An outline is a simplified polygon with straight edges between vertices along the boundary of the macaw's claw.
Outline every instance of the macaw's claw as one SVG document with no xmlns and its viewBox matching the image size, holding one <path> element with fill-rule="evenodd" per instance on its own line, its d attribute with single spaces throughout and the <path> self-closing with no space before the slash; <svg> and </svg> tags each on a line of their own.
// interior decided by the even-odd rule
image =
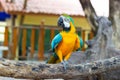
<svg viewBox="0 0 120 80">
<path fill-rule="evenodd" d="M 66 71 L 68 66 L 68 62 L 66 61 L 61 62 L 63 65 L 65 71 Z"/>
</svg>

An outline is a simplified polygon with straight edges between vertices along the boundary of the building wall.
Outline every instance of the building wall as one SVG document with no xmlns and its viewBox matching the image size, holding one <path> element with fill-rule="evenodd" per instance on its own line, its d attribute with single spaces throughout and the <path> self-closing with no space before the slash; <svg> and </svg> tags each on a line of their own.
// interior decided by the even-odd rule
<svg viewBox="0 0 120 80">
<path fill-rule="evenodd" d="M 24 23 L 22 24 L 36 25 L 40 25 L 40 22 L 43 21 L 44 21 L 44 24 L 47 25 L 51 26 L 49 25 L 53 26 L 57 26 L 57 21 L 59 16 L 51 15 L 38 15 L 40 16 L 32 15 L 25 15 L 24 22 L 23 20 Z M 82 29 L 90 29 L 89 23 L 87 22 L 86 18 L 82 17 L 71 17 L 74 19 L 75 25 L 75 26 L 82 27 Z M 19 23 L 18 23 L 20 19 L 20 16 L 18 16 L 17 19 L 17 23 L 15 24 L 19 25 Z"/>
</svg>

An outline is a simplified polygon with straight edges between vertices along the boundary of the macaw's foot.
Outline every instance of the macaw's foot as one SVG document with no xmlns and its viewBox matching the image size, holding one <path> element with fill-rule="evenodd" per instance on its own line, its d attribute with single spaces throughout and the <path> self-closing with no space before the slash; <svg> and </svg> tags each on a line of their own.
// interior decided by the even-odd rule
<svg viewBox="0 0 120 80">
<path fill-rule="evenodd" d="M 60 63 L 62 63 L 65 71 L 66 71 L 68 66 L 68 62 L 67 61 L 63 61 Z"/>
</svg>

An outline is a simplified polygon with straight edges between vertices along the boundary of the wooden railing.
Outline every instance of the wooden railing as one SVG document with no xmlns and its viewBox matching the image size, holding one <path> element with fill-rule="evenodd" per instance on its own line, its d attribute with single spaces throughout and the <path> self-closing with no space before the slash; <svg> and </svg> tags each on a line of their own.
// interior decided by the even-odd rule
<svg viewBox="0 0 120 80">
<path fill-rule="evenodd" d="M 56 27 L 44 26 L 43 22 L 40 27 L 25 27 L 19 26 L 21 27 L 14 27 L 13 30 L 12 45 L 13 46 L 8 48 L 12 50 L 12 53 L 7 52 L 9 51 L 4 51 L 3 53 L 3 57 L 8 58 L 8 55 L 11 54 L 12 58 L 15 59 L 16 57 L 20 58 L 19 57 L 25 58 L 27 57 L 26 54 L 26 50 L 27 52 L 26 48 L 27 44 L 26 46 L 27 40 L 27 34 L 28 36 L 27 31 L 27 29 L 31 29 L 31 34 L 28 35 L 31 35 L 30 42 L 30 58 L 32 59 L 34 55 L 35 51 L 35 36 L 36 38 L 35 34 L 36 30 L 39 30 L 39 36 L 37 36 L 38 38 L 38 59 L 40 60 L 44 60 L 45 56 L 44 58 L 44 50 L 45 46 L 44 45 L 44 41 L 46 38 L 45 34 L 45 30 L 48 30 L 46 29 L 50 30 L 50 35 L 49 33 L 50 37 L 50 41 L 52 40 L 55 35 L 55 30 L 61 31 L 63 29 Z M 76 29 L 79 34 L 81 31 L 81 36 L 84 42 L 86 41 L 86 35 L 87 37 L 89 32 L 90 34 L 89 39 L 93 38 L 93 33 L 88 30 L 84 30 L 80 28 L 78 28 Z M 5 31 L 4 35 L 5 39 L 4 42 L 4 46 L 9 46 L 9 32 L 8 27 L 9 26 L 5 27 Z M 22 53 L 21 57 L 20 55 L 17 56 L 16 53 L 18 51 L 15 51 L 19 49 L 17 49 L 20 39 L 19 41 L 20 35 L 21 34 L 23 34 L 21 41 L 22 39 L 22 44 L 21 42 L 22 46 Z M 85 43 L 82 49 L 83 50 L 85 50 Z"/>
<path fill-rule="evenodd" d="M 9 40 L 9 38 L 8 40 L 9 36 L 8 27 L 5 27 L 4 40 L 3 46 L 4 44 L 4 46 L 8 46 L 9 42 L 8 44 Z M 8 54 L 8 51 L 3 51 L 3 55 L 4 54 L 3 56 L 5 59 Z"/>
</svg>

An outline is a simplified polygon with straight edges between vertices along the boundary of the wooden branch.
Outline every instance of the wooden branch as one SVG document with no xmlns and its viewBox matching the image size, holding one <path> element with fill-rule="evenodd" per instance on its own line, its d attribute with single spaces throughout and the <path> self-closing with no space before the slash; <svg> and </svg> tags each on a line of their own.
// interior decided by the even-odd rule
<svg viewBox="0 0 120 80">
<path fill-rule="evenodd" d="M 113 71 L 117 69 L 118 70 L 120 70 L 120 57 L 118 56 L 119 57 L 114 57 L 109 59 L 101 60 L 90 63 L 83 64 L 71 65 L 68 66 L 67 71 L 64 71 L 63 66 L 64 65 L 58 64 L 47 64 L 40 62 L 42 63 L 38 62 L 30 62 L 14 61 L 8 60 L 1 58 L 0 61 L 0 76 L 11 77 L 18 78 L 35 79 L 52 79 L 54 78 L 71 79 L 73 80 L 74 79 L 84 80 L 90 76 L 96 75 L 99 74 Z"/>
</svg>

